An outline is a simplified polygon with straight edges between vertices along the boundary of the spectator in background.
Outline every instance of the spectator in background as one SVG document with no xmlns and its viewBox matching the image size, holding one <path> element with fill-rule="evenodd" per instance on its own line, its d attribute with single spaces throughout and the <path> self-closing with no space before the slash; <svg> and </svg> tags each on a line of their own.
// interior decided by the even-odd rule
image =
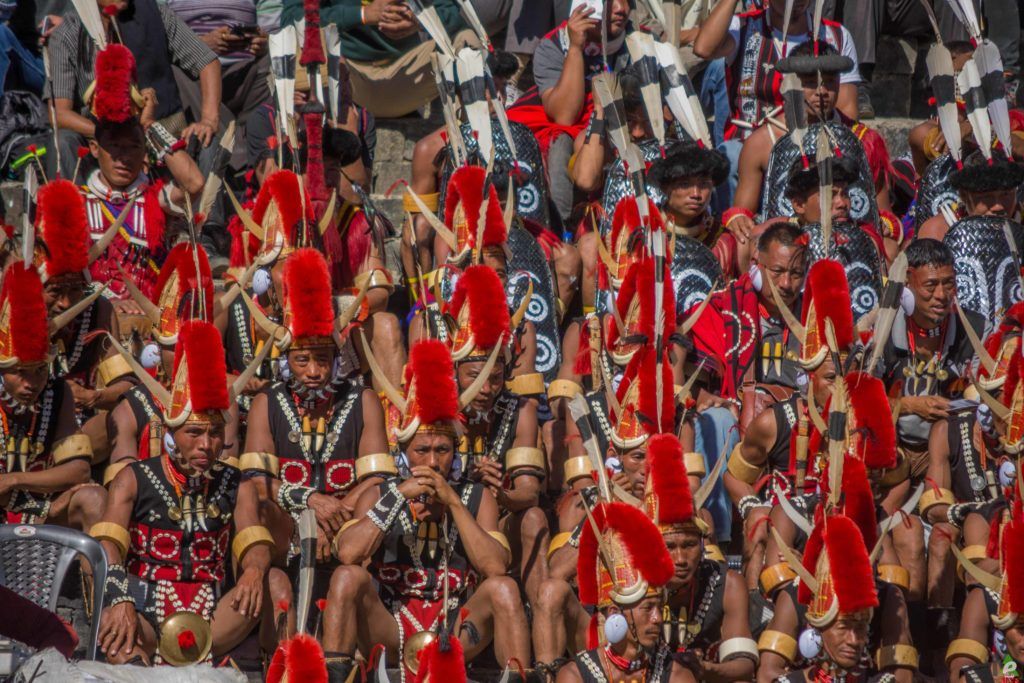
<svg viewBox="0 0 1024 683">
<path fill-rule="evenodd" d="M 222 98 L 220 109 L 220 121 L 222 129 L 230 120 L 238 119 L 238 125 L 243 126 L 248 114 L 270 98 L 268 80 L 269 72 L 268 41 L 267 34 L 257 23 L 257 5 L 255 0 L 224 0 L 213 4 L 206 0 L 158 0 L 172 10 L 217 56 L 221 66 Z M 199 81 L 175 65 L 174 74 L 184 107 L 195 118 L 201 117 L 202 99 Z"/>
<path fill-rule="evenodd" d="M 322 25 L 337 24 L 341 40 L 341 51 L 349 67 L 354 101 L 379 118 L 393 118 L 410 114 L 437 97 L 437 89 L 432 71 L 431 56 L 435 49 L 433 40 L 423 40 L 420 35 L 420 25 L 409 6 L 400 0 L 373 0 L 367 4 L 359 0 L 321 0 L 320 20 Z M 456 49 L 477 42 L 472 32 L 467 29 L 455 0 L 435 0 L 433 5 Z M 303 0 L 285 0 L 281 18 L 282 26 L 294 23 L 303 17 Z"/>
<path fill-rule="evenodd" d="M 200 156 L 216 152 L 210 145 L 219 130 L 221 97 L 221 66 L 215 55 L 173 11 L 150 0 L 96 0 L 101 7 L 113 6 L 118 9 L 117 22 L 121 41 L 135 55 L 139 89 L 153 88 L 157 99 L 155 118 L 174 136 L 189 139 L 194 136 L 205 149 Z M 77 14 L 70 11 L 49 40 L 51 80 L 46 83 L 45 97 L 53 101 L 60 133 L 62 177 L 73 177 L 78 147 L 95 133 L 95 123 L 82 114 L 84 93 L 94 79 L 93 69 L 96 47 Z M 188 125 L 172 70 L 172 63 L 199 80 L 201 95 L 201 117 Z M 114 35 L 111 18 L 103 14 L 102 21 L 109 37 Z"/>
<path fill-rule="evenodd" d="M 18 10 L 18 3 L 13 0 L 1 0 L 0 5 L 0 94 L 10 89 L 28 90 L 41 95 L 45 81 L 45 72 L 42 58 L 38 51 L 37 46 L 26 41 L 35 38 L 37 34 L 18 35 L 9 24 Z"/>
</svg>

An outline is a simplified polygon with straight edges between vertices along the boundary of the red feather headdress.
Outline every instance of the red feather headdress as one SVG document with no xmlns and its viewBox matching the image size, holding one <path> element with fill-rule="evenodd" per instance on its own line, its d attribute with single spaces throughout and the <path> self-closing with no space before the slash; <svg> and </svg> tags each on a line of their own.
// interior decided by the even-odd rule
<svg viewBox="0 0 1024 683">
<path fill-rule="evenodd" d="M 476 265 L 468 267 L 459 277 L 454 293 L 447 309 L 459 326 L 452 338 L 452 354 L 456 362 L 482 356 L 487 356 L 496 345 L 504 343 L 510 335 L 510 316 L 504 288 L 496 272 L 487 265 Z"/>
<path fill-rule="evenodd" d="M 279 235 L 282 249 L 281 255 L 285 256 L 297 246 L 299 233 L 304 210 L 308 226 L 314 231 L 314 216 L 309 199 L 301 190 L 299 177 L 293 172 L 288 170 L 279 170 L 266 177 L 257 195 L 252 213 L 253 220 L 265 229 L 263 249 L 268 251 L 274 248 Z"/>
<path fill-rule="evenodd" d="M 593 516 L 601 536 L 600 543 L 589 520 L 584 521 L 579 546 L 577 578 L 581 603 L 602 608 L 615 603 L 621 606 L 629 606 L 656 592 L 670 580 L 674 573 L 674 565 L 661 533 L 651 520 L 639 509 L 624 503 L 601 503 L 593 509 Z M 603 553 L 603 560 L 597 555 Z"/>
<path fill-rule="evenodd" d="M 21 262 L 14 262 L 5 270 L 0 291 L 0 367 L 9 367 L 17 365 L 29 365 L 48 361 L 50 357 L 50 344 L 47 309 L 44 302 L 42 281 L 36 269 Z"/>
<path fill-rule="evenodd" d="M 845 379 L 849 395 L 850 405 L 848 428 L 850 437 L 849 452 L 855 457 L 862 459 L 868 469 L 891 469 L 897 465 L 896 431 L 884 384 L 880 379 L 860 372 L 854 372 L 847 375 Z"/>
<path fill-rule="evenodd" d="M 467 679 L 463 650 L 461 643 L 456 636 L 450 635 L 447 649 L 442 651 L 440 638 L 436 638 L 417 653 L 419 667 L 415 679 L 417 683 L 464 683 Z"/>
<path fill-rule="evenodd" d="M 652 436 L 647 445 L 646 467 L 647 471 L 646 480 L 645 505 L 648 516 L 660 527 L 663 533 L 684 529 L 695 530 L 694 519 L 694 503 L 688 480 L 682 445 L 674 434 L 668 433 Z"/>
<path fill-rule="evenodd" d="M 168 255 L 160 271 L 155 288 L 157 303 L 162 318 L 155 334 L 162 343 L 173 344 L 182 322 L 196 317 L 212 321 L 214 305 L 214 287 L 211 269 L 206 252 L 201 246 L 196 246 L 194 254 L 191 243 L 184 242 L 175 246 Z M 200 300 L 203 305 L 204 315 L 200 315 Z M 199 269 L 197 274 L 196 267 L 197 261 Z"/>
<path fill-rule="evenodd" d="M 854 326 L 849 287 L 844 267 L 837 260 L 821 259 L 810 268 L 803 295 L 802 319 L 806 329 L 801 358 L 803 366 L 810 370 L 816 369 L 824 360 L 828 347 L 826 332 L 826 321 L 831 321 L 838 351 L 841 355 L 849 352 L 854 342 Z"/>
<path fill-rule="evenodd" d="M 655 300 L 655 258 L 645 254 L 632 263 L 616 295 L 615 304 L 625 327 L 625 334 L 620 334 L 617 326 L 612 326 L 607 336 L 607 347 L 617 365 L 626 365 L 638 349 L 653 342 L 655 338 L 656 315 Z M 662 284 L 662 309 L 663 315 L 662 338 L 667 341 L 676 328 L 676 312 L 675 293 L 670 270 L 666 263 Z"/>
<path fill-rule="evenodd" d="M 492 183 L 487 189 L 486 204 L 484 196 L 484 189 L 486 182 L 486 171 L 483 167 L 466 165 L 459 168 L 451 176 L 448 183 L 444 211 L 444 222 L 455 232 L 457 244 L 453 259 L 459 258 L 469 249 L 476 250 L 481 246 L 485 248 L 502 248 L 507 240 L 507 230 L 502 209 L 496 190 Z M 483 245 L 477 245 L 477 226 L 481 211 L 485 212 L 484 218 Z M 456 210 L 460 210 L 461 215 L 457 215 Z"/>
<path fill-rule="evenodd" d="M 292 336 L 291 348 L 315 346 L 334 345 L 333 337 L 335 318 L 333 307 L 331 281 L 327 264 L 321 253 L 309 247 L 292 252 L 285 263 L 283 279 L 285 306 L 285 324 Z"/>
<path fill-rule="evenodd" d="M 136 61 L 130 50 L 124 44 L 111 44 L 96 55 L 95 66 L 95 85 L 92 94 L 92 112 L 97 119 L 118 123 L 124 123 L 137 114 L 137 108 L 132 95 L 132 88 L 136 78 Z"/>
<path fill-rule="evenodd" d="M 292 638 L 283 642 L 278 646 L 267 672 L 266 683 L 327 683 L 328 677 L 324 653 L 318 641 L 308 634 L 299 633 Z"/>
<path fill-rule="evenodd" d="M 409 360 L 405 372 L 405 382 L 408 389 L 407 399 L 408 403 L 406 412 L 407 424 L 414 419 L 418 419 L 418 429 L 426 429 L 452 431 L 459 413 L 458 400 L 458 391 L 455 381 L 451 355 L 445 343 L 438 340 L 425 339 L 414 344 L 410 351 Z"/>
<path fill-rule="evenodd" d="M 37 203 L 38 207 L 37 225 L 46 247 L 45 272 L 48 280 L 62 275 L 83 273 L 89 266 L 88 252 L 90 245 L 89 228 L 84 199 L 78 188 L 69 180 L 57 179 L 46 184 L 39 190 Z"/>
<path fill-rule="evenodd" d="M 805 548 L 803 566 L 817 578 L 818 590 L 813 594 L 803 583 L 799 586 L 798 598 L 801 603 L 808 605 L 808 617 L 810 621 L 828 622 L 817 624 L 819 628 L 827 627 L 838 614 L 850 614 L 875 607 L 879 604 L 873 570 L 865 541 L 857 524 L 846 515 L 833 515 L 827 516 L 816 514 L 816 524 Z M 832 607 L 838 608 L 834 613 Z"/>
<path fill-rule="evenodd" d="M 190 407 L 189 418 L 206 421 L 211 415 L 219 415 L 230 408 L 229 395 L 227 385 L 227 372 L 224 349 L 220 333 L 214 325 L 205 321 L 191 320 L 182 324 L 175 352 L 174 369 L 174 384 L 172 388 L 172 402 L 167 417 L 174 420 Z"/>
</svg>

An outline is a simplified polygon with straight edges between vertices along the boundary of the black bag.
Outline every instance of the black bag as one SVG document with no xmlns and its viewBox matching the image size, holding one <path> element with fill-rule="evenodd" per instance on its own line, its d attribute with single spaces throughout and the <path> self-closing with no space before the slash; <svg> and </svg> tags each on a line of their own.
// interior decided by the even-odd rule
<svg viewBox="0 0 1024 683">
<path fill-rule="evenodd" d="M 11 162 L 26 153 L 28 146 L 34 144 L 40 148 L 53 145 L 45 104 L 34 93 L 14 90 L 0 94 L 0 171 L 6 177 L 16 177 L 10 171 L 9 166 Z"/>
</svg>

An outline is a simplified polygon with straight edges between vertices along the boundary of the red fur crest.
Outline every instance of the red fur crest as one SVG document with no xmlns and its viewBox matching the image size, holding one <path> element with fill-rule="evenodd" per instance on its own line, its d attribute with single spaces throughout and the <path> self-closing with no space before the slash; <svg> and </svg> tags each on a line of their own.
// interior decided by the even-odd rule
<svg viewBox="0 0 1024 683">
<path fill-rule="evenodd" d="M 806 320 L 809 307 L 813 302 L 815 308 L 818 332 L 821 339 L 825 340 L 825 320 L 831 319 L 837 343 L 840 350 L 849 349 L 854 340 L 854 329 L 852 307 L 848 283 L 844 267 L 837 260 L 823 259 L 814 264 L 809 270 L 803 301 L 803 320 Z"/>
<path fill-rule="evenodd" d="M 458 404 L 458 390 L 455 382 L 453 365 L 450 352 L 446 344 L 438 340 L 425 339 L 416 343 L 411 349 L 406 372 L 407 386 L 415 387 L 415 408 L 421 424 L 432 424 L 456 419 L 459 411 Z"/>
<path fill-rule="evenodd" d="M 483 167 L 466 165 L 456 170 L 450 177 L 445 198 L 444 217 L 445 224 L 452 227 L 456 208 L 461 203 L 463 214 L 469 228 L 469 245 L 476 247 L 476 227 L 484 201 L 483 192 L 486 179 L 486 171 Z M 499 199 L 492 183 L 488 188 L 488 192 L 483 240 L 483 246 L 497 246 L 507 242 L 507 232 Z"/>
<path fill-rule="evenodd" d="M 864 462 L 856 458 L 845 457 L 843 467 L 842 485 L 844 500 L 843 513 L 857 524 L 865 543 L 868 548 L 873 548 L 877 540 L 878 528 L 874 497 Z"/>
<path fill-rule="evenodd" d="M 854 372 L 846 376 L 846 380 L 853 417 L 855 424 L 851 429 L 851 437 L 853 452 L 864 460 L 866 467 L 870 469 L 888 469 L 896 466 L 896 432 L 884 385 L 880 379 L 860 372 Z"/>
<path fill-rule="evenodd" d="M 189 393 L 192 410 L 196 412 L 209 412 L 229 409 L 229 399 L 226 381 L 227 372 L 224 351 L 220 333 L 214 325 L 208 322 L 197 320 L 190 320 L 182 325 L 179 338 L 179 347 L 183 347 L 183 351 L 188 363 L 188 373 Z"/>
<path fill-rule="evenodd" d="M 126 121 L 133 116 L 133 105 L 131 95 L 131 86 L 135 79 L 135 58 L 128 48 L 120 44 L 111 44 L 96 55 L 95 68 L 95 84 L 92 107 L 94 114 L 98 119 L 121 123 Z"/>
<path fill-rule="evenodd" d="M 290 318 L 288 322 L 293 338 L 318 337 L 330 337 L 334 330 L 334 316 L 330 275 L 324 258 L 316 249 L 306 248 L 294 251 L 285 262 L 283 280 L 285 297 Z"/>
<path fill-rule="evenodd" d="M 1004 571 L 1007 578 L 1007 596 L 1010 608 L 1013 612 L 1024 613 L 1024 521 L 1014 520 L 1007 524 L 1004 534 L 1003 546 L 1004 562 Z"/>
<path fill-rule="evenodd" d="M 299 187 L 299 179 L 294 172 L 287 170 L 278 170 L 266 178 L 257 196 L 252 216 L 255 221 L 262 225 L 266 212 L 272 201 L 276 204 L 283 232 L 288 242 L 294 242 L 297 224 L 302 220 L 303 212 L 301 200 L 302 194 Z M 312 219 L 307 199 L 307 218 Z"/>
<path fill-rule="evenodd" d="M 41 236 L 46 245 L 48 253 L 46 271 L 49 278 L 64 274 L 81 272 L 88 268 L 88 250 L 90 245 L 89 230 L 84 199 L 78 188 L 68 180 L 56 179 L 43 186 L 38 192 L 38 203 L 39 215 L 36 223 L 41 227 Z"/>
<path fill-rule="evenodd" d="M 841 613 L 850 613 L 879 606 L 873 571 L 864 540 L 858 527 L 851 519 L 841 514 L 827 518 L 825 526 L 825 545 L 827 549 L 833 584 Z"/>
<path fill-rule="evenodd" d="M 436 639 L 421 650 L 418 654 L 420 666 L 416 676 L 417 683 L 463 683 L 467 680 L 463 649 L 458 638 L 454 636 L 449 636 L 449 645 L 447 651 L 442 652 L 440 639 Z"/>
<path fill-rule="evenodd" d="M 487 265 L 474 265 L 466 269 L 459 278 L 450 305 L 452 313 L 457 317 L 463 305 L 469 305 L 469 324 L 477 348 L 489 349 L 500 343 L 509 332 L 510 324 L 510 317 L 504 289 L 496 272 Z"/>
<path fill-rule="evenodd" d="M 693 499 L 683 458 L 683 448 L 677 437 L 673 433 L 654 435 L 648 442 L 646 463 L 649 488 L 657 499 L 658 515 L 656 522 L 660 525 L 682 524 L 692 521 L 694 514 Z"/>
<path fill-rule="evenodd" d="M 189 302 L 195 302 L 196 290 L 201 290 L 204 297 L 207 319 L 212 319 L 214 302 L 212 274 L 207 254 L 202 246 L 197 246 L 195 259 L 189 242 L 183 242 L 175 246 L 168 255 L 160 271 L 154 291 L 156 298 L 160 297 L 171 275 L 177 273 L 181 290 L 188 290 Z M 198 317 L 198 310 L 178 311 L 191 317 Z M 195 263 L 198 261 L 200 275 L 197 277 Z"/>
<path fill-rule="evenodd" d="M 22 364 L 44 361 L 49 355 L 50 345 L 47 310 L 44 302 L 42 282 L 37 270 L 20 262 L 15 262 L 10 265 L 5 272 L 0 300 L 9 302 L 10 307 L 9 330 L 11 345 L 10 352 L 19 359 Z"/>
</svg>

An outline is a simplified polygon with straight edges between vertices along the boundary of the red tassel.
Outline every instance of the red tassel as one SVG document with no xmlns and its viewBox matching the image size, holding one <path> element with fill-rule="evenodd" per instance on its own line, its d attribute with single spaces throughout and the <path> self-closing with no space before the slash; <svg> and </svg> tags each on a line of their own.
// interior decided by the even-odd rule
<svg viewBox="0 0 1024 683">
<path fill-rule="evenodd" d="M 151 252 L 155 252 L 162 248 L 166 226 L 166 216 L 160 204 L 159 196 L 164 184 L 162 180 L 156 180 L 149 185 L 144 194 L 143 211 L 143 216 L 146 234 L 147 246 Z"/>
<path fill-rule="evenodd" d="M 320 25 L 319 0 L 303 0 L 304 7 L 305 27 L 303 47 L 300 62 L 301 66 L 319 65 L 327 62 L 322 46 L 320 36 Z"/>
<path fill-rule="evenodd" d="M 192 630 L 184 630 L 178 634 L 177 639 L 179 649 L 186 650 L 196 646 L 196 639 Z"/>
</svg>

